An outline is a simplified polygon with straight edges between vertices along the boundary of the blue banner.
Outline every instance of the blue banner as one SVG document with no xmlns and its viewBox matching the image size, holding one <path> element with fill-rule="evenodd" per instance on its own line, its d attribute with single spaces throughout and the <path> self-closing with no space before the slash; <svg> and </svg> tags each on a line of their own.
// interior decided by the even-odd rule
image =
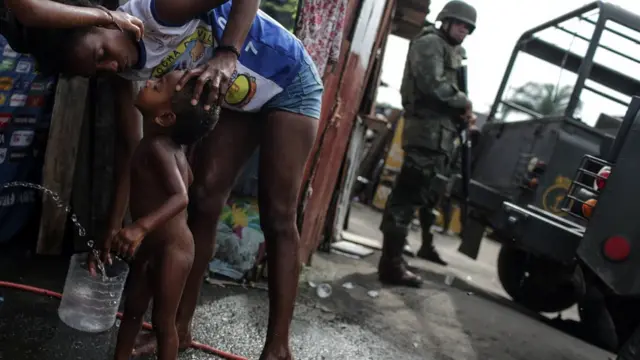
<svg viewBox="0 0 640 360">
<path fill-rule="evenodd" d="M 17 53 L 8 45 L 6 39 L 0 36 L 0 184 L 17 181 L 41 183 L 42 169 L 54 99 L 56 79 L 43 77 L 36 72 L 34 60 L 29 56 Z M 16 188 L 9 188 L 0 190 L 0 243 L 6 242 L 21 230 L 40 203 L 41 195 L 32 189 Z"/>
</svg>

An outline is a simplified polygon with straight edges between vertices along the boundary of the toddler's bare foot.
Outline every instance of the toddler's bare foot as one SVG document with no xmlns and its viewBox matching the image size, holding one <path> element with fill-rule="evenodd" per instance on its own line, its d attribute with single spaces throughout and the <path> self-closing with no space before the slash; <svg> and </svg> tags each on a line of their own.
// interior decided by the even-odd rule
<svg viewBox="0 0 640 360">
<path fill-rule="evenodd" d="M 157 350 L 157 342 L 155 334 L 152 332 L 141 332 L 136 339 L 136 341 L 132 355 L 132 356 L 137 357 L 155 354 Z M 188 349 L 191 345 L 192 339 L 190 333 L 180 336 L 179 349 L 184 350 Z"/>
</svg>

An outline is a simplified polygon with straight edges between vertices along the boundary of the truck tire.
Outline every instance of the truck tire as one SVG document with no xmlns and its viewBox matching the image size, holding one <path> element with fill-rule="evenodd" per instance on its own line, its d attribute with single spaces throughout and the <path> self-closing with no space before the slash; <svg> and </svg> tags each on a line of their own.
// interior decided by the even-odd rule
<svg viewBox="0 0 640 360">
<path fill-rule="evenodd" d="M 577 302 L 577 292 L 575 287 L 569 279 L 565 281 L 552 281 L 566 277 L 560 275 L 567 272 L 566 267 L 549 260 L 533 256 L 515 247 L 503 245 L 498 256 L 497 270 L 499 279 L 507 294 L 517 303 L 535 312 L 559 312 L 567 309 Z"/>
</svg>

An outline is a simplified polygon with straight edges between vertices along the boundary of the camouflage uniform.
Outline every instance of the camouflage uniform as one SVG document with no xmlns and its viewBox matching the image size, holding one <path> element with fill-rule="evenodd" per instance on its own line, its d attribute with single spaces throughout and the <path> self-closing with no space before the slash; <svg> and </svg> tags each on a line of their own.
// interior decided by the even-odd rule
<svg viewBox="0 0 640 360">
<path fill-rule="evenodd" d="M 402 250 L 405 244 L 409 226 L 416 209 L 420 208 L 420 220 L 423 230 L 423 248 L 418 252 L 421 256 L 444 264 L 435 251 L 429 229 L 433 221 L 432 211 L 438 200 L 429 193 L 431 181 L 437 173 L 445 173 L 453 159 L 454 141 L 457 135 L 457 126 L 469 103 L 463 79 L 463 60 L 465 56 L 464 49 L 459 45 L 454 45 L 445 32 L 433 27 L 426 27 L 411 43 L 407 57 L 401 91 L 403 103 L 405 123 L 403 131 L 403 147 L 405 154 L 402 168 L 387 202 L 380 228 L 384 234 L 383 254 L 378 268 L 381 281 L 397 284 L 418 285 L 419 277 L 407 271 L 402 255 Z M 454 0 L 447 4 L 437 20 L 447 20 L 451 18 L 475 25 L 475 9 L 463 2 Z"/>
</svg>

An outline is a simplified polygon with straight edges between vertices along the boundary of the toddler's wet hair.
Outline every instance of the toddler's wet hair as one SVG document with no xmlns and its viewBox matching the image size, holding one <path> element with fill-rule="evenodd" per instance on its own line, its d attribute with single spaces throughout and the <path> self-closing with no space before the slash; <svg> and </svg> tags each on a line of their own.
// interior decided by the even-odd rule
<svg viewBox="0 0 640 360">
<path fill-rule="evenodd" d="M 209 83 L 205 85 L 198 104 L 194 106 L 191 102 L 193 98 L 193 93 L 196 86 L 197 78 L 193 78 L 179 91 L 175 92 L 172 98 L 172 109 L 176 116 L 176 122 L 173 128 L 172 137 L 175 142 L 182 145 L 190 145 L 197 141 L 208 133 L 217 124 L 218 118 L 213 106 L 211 111 L 204 110 L 203 104 L 205 103 L 211 90 Z"/>
</svg>

